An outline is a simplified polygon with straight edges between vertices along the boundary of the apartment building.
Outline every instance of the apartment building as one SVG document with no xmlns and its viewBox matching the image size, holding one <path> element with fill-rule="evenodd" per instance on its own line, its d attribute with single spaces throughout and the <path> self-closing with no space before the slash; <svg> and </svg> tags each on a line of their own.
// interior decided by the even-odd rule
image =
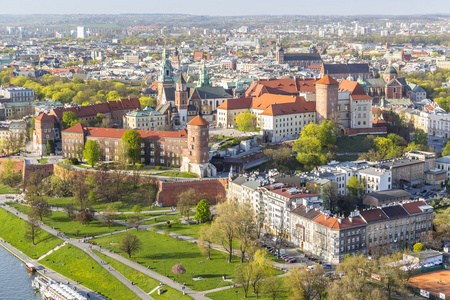
<svg viewBox="0 0 450 300">
<path fill-rule="evenodd" d="M 433 208 L 422 201 L 408 201 L 398 204 L 391 204 L 362 211 L 355 211 L 345 218 L 330 215 L 325 212 L 306 206 L 300 206 L 290 211 L 290 240 L 295 246 L 299 247 L 333 263 L 338 263 L 343 260 L 345 255 L 365 254 L 372 255 L 390 253 L 407 247 L 411 248 L 422 237 L 432 230 Z"/>
<path fill-rule="evenodd" d="M 446 177 L 447 180 L 450 179 L 450 156 L 445 156 L 436 159 L 436 168 L 446 171 Z"/>
<path fill-rule="evenodd" d="M 390 190 L 392 186 L 392 171 L 388 169 L 378 168 L 372 167 L 369 167 L 358 170 L 357 176 L 359 181 L 365 183 L 365 193 L 371 193 L 377 191 L 381 191 Z"/>
</svg>

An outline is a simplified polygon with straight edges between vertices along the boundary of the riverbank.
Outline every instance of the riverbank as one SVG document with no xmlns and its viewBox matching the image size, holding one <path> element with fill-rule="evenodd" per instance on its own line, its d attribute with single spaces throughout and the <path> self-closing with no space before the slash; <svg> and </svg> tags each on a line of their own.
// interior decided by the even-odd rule
<svg viewBox="0 0 450 300">
<path fill-rule="evenodd" d="M 18 259 L 25 264 L 29 263 L 33 264 L 36 268 L 36 273 L 42 276 L 50 279 L 54 281 L 59 282 L 69 283 L 72 287 L 76 287 L 81 294 L 85 296 L 89 293 L 90 299 L 101 300 L 105 300 L 109 299 L 105 297 L 84 286 L 79 284 L 64 276 L 52 270 L 47 268 L 41 264 L 35 259 L 30 257 L 23 252 L 12 245 L 6 240 L 4 236 L 0 236 L 0 246 L 10 253 Z M 3 228 L 8 218 L 2 218 L 2 224 L 0 224 Z M 6 210 L 0 209 L 0 214 L 8 213 Z M 21 220 L 12 214 L 11 215 L 19 220 Z M 16 236 L 17 239 L 17 233 Z"/>
</svg>

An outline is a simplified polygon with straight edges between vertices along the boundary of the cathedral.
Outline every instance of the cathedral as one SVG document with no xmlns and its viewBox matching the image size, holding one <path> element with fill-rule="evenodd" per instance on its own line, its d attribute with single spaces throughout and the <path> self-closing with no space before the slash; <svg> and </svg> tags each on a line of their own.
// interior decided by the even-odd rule
<svg viewBox="0 0 450 300">
<path fill-rule="evenodd" d="M 179 62 L 178 53 L 170 58 L 169 53 L 164 49 L 157 79 L 158 93 L 157 105 L 156 110 L 159 112 L 168 116 L 168 124 L 176 128 L 180 127 L 185 127 L 189 121 L 200 115 L 209 122 L 216 123 L 216 110 L 226 99 L 233 98 L 233 94 L 231 90 L 227 90 L 219 86 L 212 86 L 209 73 L 208 74 L 204 60 L 200 72 L 196 81 L 189 75 L 185 78 L 182 73 L 175 77 L 172 62 Z"/>
</svg>

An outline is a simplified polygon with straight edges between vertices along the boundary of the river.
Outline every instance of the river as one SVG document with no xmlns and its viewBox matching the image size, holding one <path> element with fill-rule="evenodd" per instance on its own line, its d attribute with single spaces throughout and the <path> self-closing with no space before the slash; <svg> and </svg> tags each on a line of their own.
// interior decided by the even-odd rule
<svg viewBox="0 0 450 300">
<path fill-rule="evenodd" d="M 31 284 L 34 274 L 33 276 L 28 273 L 25 268 L 25 264 L 10 253 L 0 246 L 0 300 L 31 300 L 38 299 L 42 300 L 41 294 L 35 294 Z"/>
</svg>

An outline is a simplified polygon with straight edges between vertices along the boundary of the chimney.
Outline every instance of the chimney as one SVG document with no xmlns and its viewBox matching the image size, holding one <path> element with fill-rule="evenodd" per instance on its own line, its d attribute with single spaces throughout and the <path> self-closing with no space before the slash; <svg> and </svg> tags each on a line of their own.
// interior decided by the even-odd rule
<svg viewBox="0 0 450 300">
<path fill-rule="evenodd" d="M 341 218 L 338 218 L 339 225 L 340 223 L 341 225 L 341 220 L 342 222 Z"/>
</svg>

